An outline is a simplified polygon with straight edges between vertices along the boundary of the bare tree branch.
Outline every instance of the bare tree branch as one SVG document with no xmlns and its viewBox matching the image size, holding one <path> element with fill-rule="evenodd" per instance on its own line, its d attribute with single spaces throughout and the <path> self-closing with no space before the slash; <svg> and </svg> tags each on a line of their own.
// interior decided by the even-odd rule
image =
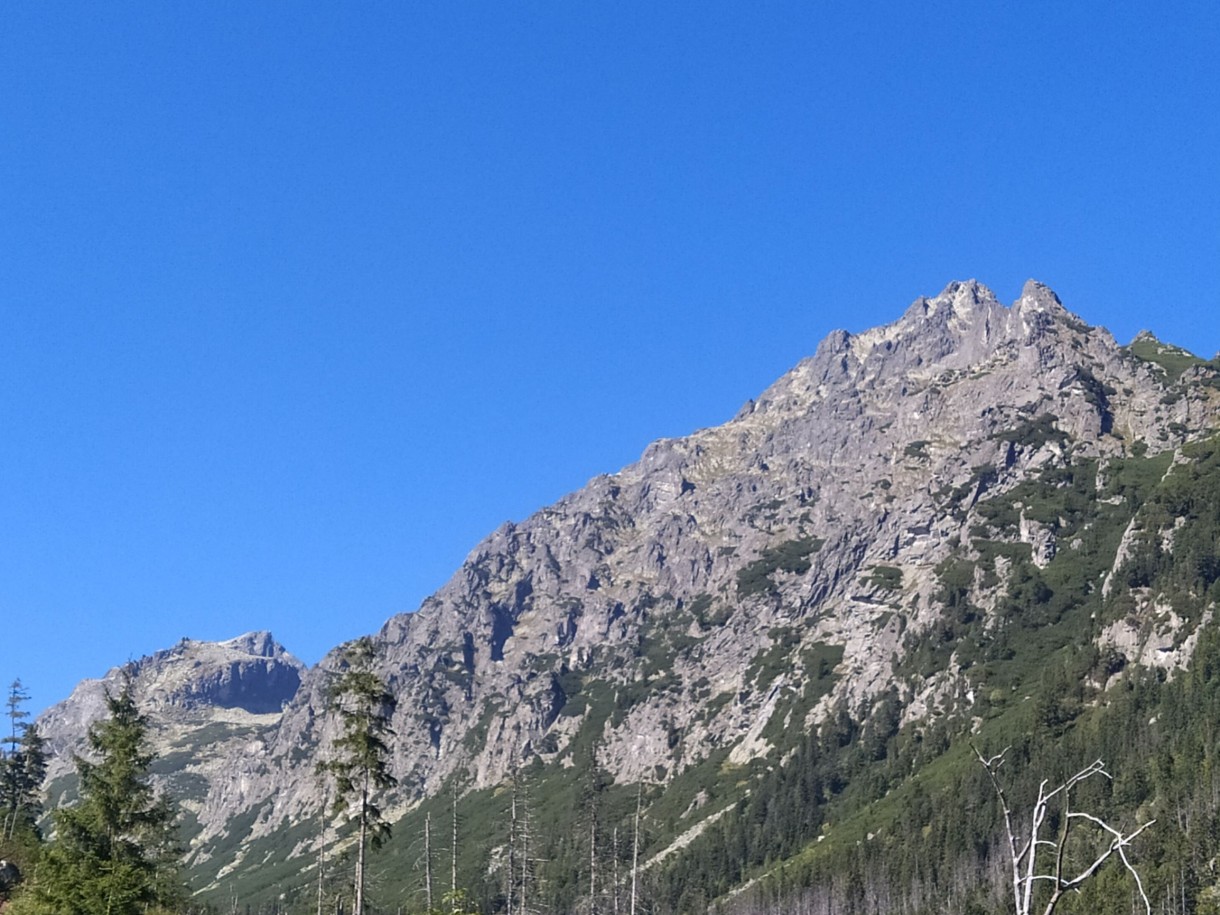
<svg viewBox="0 0 1220 915">
<path fill-rule="evenodd" d="M 1067 891 L 1077 890 L 1098 872 L 1108 859 L 1116 855 L 1134 879 L 1147 913 L 1151 915 L 1151 905 L 1139 875 L 1126 853 L 1132 842 L 1156 821 L 1149 821 L 1130 833 L 1124 833 L 1094 814 L 1071 809 L 1071 792 L 1080 783 L 1094 776 L 1112 780 L 1101 759 L 1096 760 L 1048 791 L 1049 779 L 1042 780 L 1030 815 L 1028 836 L 1017 837 L 1012 808 L 997 774 L 1004 761 L 1008 748 L 991 757 L 985 757 L 972 742 L 971 747 L 987 773 L 1002 809 L 1011 864 L 1014 915 L 1031 915 L 1035 901 L 1035 889 L 1049 883 L 1051 891 L 1041 915 L 1052 915 L 1060 900 Z M 1089 865 L 1073 876 L 1068 876 L 1067 846 L 1075 823 L 1087 823 L 1110 835 L 1110 840 Z M 1051 802 L 1061 797 L 1062 821 L 1057 840 L 1040 837 Z M 1038 859 L 1041 848 L 1053 849 L 1054 859 L 1048 872 L 1040 872 Z"/>
</svg>

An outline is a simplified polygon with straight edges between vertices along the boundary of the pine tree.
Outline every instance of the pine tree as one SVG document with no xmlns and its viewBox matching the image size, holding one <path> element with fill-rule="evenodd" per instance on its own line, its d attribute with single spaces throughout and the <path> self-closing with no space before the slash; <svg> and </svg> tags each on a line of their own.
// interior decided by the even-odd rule
<svg viewBox="0 0 1220 915">
<path fill-rule="evenodd" d="M 30 697 L 19 678 L 10 683 L 9 693 L 5 703 L 7 711 L 6 715 L 10 720 L 10 735 L 4 739 L 10 746 L 10 750 L 14 748 L 24 727 L 22 723 L 30 714 L 24 710 L 24 705 Z"/>
<path fill-rule="evenodd" d="M 332 809 L 335 815 L 351 810 L 358 827 L 353 915 L 363 915 L 366 851 L 368 846 L 378 847 L 390 838 L 390 825 L 383 818 L 375 796 L 377 791 L 393 787 L 395 781 L 389 770 L 389 739 L 394 735 L 389 721 L 396 703 L 386 685 L 373 669 L 375 650 L 372 638 L 363 637 L 345 645 L 340 657 L 340 670 L 330 685 L 327 710 L 339 716 L 341 734 L 331 742 L 336 757 L 319 765 L 319 769 L 334 778 L 335 798 Z"/>
<path fill-rule="evenodd" d="M 11 840 L 24 833 L 36 843 L 40 838 L 37 822 L 42 813 L 41 790 L 46 773 L 46 760 L 45 741 L 34 724 L 25 727 L 15 750 L 4 761 L 3 780 L 4 838 Z"/>
<path fill-rule="evenodd" d="M 6 700 L 7 716 L 10 720 L 9 735 L 4 738 L 9 750 L 0 754 L 0 808 L 3 812 L 3 819 L 0 823 L 0 839 L 11 840 L 20 832 L 25 832 L 37 839 L 36 821 L 41 814 L 40 791 L 46 768 L 45 743 L 34 726 L 23 721 L 30 716 L 23 708 L 28 696 L 19 679 L 10 684 L 9 694 Z"/>
<path fill-rule="evenodd" d="M 55 812 L 55 840 L 50 844 L 24 894 L 18 900 L 13 913 L 54 913 L 58 915 L 141 915 L 178 904 L 183 894 L 177 871 L 179 854 L 174 834 L 175 814 L 166 798 L 156 795 L 149 782 L 149 770 L 154 758 L 147 745 L 147 723 L 135 704 L 130 679 L 126 679 L 119 695 L 105 694 L 109 717 L 91 727 L 87 740 L 97 761 L 76 758 L 80 782 L 80 802 Z"/>
</svg>

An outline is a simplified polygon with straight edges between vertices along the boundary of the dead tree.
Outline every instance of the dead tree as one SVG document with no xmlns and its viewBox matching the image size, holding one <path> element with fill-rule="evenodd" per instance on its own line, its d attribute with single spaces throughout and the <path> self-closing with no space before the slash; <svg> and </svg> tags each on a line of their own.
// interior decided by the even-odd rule
<svg viewBox="0 0 1220 915">
<path fill-rule="evenodd" d="M 1133 840 L 1156 821 L 1149 821 L 1130 833 L 1123 833 L 1096 815 L 1071 809 L 1071 792 L 1080 783 L 1096 775 L 1112 779 L 1100 759 L 1082 769 L 1054 788 L 1048 788 L 1050 781 L 1044 778 L 1039 785 L 1037 798 L 1030 813 L 1027 833 L 1017 822 L 998 775 L 1008 749 L 988 759 L 972 745 L 980 764 L 984 767 L 1000 802 L 1004 818 L 1011 873 L 1014 915 L 1032 915 L 1039 889 L 1044 886 L 1050 890 L 1041 915 L 1052 915 L 1063 896 L 1070 891 L 1078 891 L 1111 857 L 1116 856 L 1133 877 L 1148 914 L 1151 915 L 1151 906 L 1139 875 L 1128 858 L 1127 851 Z M 1066 848 L 1074 827 L 1090 825 L 1101 831 L 1107 840 L 1090 863 L 1078 870 L 1066 861 Z M 1059 833 L 1055 839 L 1041 837 L 1052 801 L 1061 806 Z"/>
<path fill-rule="evenodd" d="M 510 817 L 505 880 L 506 915 L 534 915 L 538 910 L 532 891 L 537 880 L 536 868 L 541 862 L 536 858 L 533 840 L 534 815 L 529 781 L 519 768 L 514 768 L 511 778 Z"/>
<path fill-rule="evenodd" d="M 326 870 L 326 811 L 328 799 L 324 796 L 323 803 L 319 811 L 319 841 L 317 871 L 317 906 L 316 915 L 323 915 L 324 893 Z"/>
<path fill-rule="evenodd" d="M 638 876 L 640 833 L 640 823 L 642 804 L 642 782 L 637 787 L 637 795 L 633 826 L 633 837 L 630 896 L 630 915 L 636 915 L 638 892 Z"/>
<path fill-rule="evenodd" d="M 511 789 L 510 816 L 507 856 L 506 909 L 507 915 L 514 915 L 515 885 L 517 866 L 517 844 L 519 836 L 517 809 L 518 778 L 514 771 Z"/>
<path fill-rule="evenodd" d="M 456 897 L 458 891 L 457 882 L 458 836 L 458 828 L 459 824 L 457 806 L 458 799 L 456 781 L 451 786 L 452 822 L 451 857 L 451 878 L 450 895 Z"/>
<path fill-rule="evenodd" d="M 591 811 L 589 827 L 589 890 L 588 911 L 589 915 L 596 915 L 597 907 L 597 892 L 598 888 L 597 859 L 598 846 L 597 841 L 597 826 L 596 809 Z"/>
<path fill-rule="evenodd" d="M 428 911 L 432 912 L 434 908 L 432 872 L 431 827 L 430 818 L 432 813 L 428 812 L 425 816 L 424 833 L 424 855 L 426 902 Z"/>
</svg>

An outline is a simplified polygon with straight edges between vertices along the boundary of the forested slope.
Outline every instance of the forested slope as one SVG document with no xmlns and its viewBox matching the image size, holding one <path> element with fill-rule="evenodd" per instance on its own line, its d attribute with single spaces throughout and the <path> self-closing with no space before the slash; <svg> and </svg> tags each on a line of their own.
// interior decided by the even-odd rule
<svg viewBox="0 0 1220 915">
<path fill-rule="evenodd" d="M 980 625 L 968 598 L 944 594 L 957 615 L 923 647 L 933 657 L 948 644 L 959 657 L 969 653 L 965 677 L 977 699 L 950 705 L 933 719 L 900 726 L 892 705 L 882 702 L 860 723 L 844 712 L 805 738 L 785 762 L 752 786 L 748 795 L 665 874 L 663 896 L 670 911 L 695 911 L 728 892 L 725 912 L 1012 912 L 1000 804 L 971 744 L 989 755 L 1008 748 L 1003 772 L 1014 809 L 1028 814 L 1043 778 L 1055 785 L 1100 757 L 1114 780 L 1096 779 L 1081 788 L 1075 804 L 1117 824 L 1156 823 L 1137 840 L 1133 857 L 1157 912 L 1220 912 L 1220 742 L 1220 631 L 1211 620 L 1220 588 L 1220 437 L 1183 448 L 1170 467 L 1165 457 L 1129 460 L 1109 468 L 1108 491 L 1092 500 L 1095 466 L 1054 473 L 1051 489 L 1033 493 L 1014 491 L 993 502 L 987 514 L 1002 521 L 1015 498 L 1060 518 L 1059 537 L 1068 543 L 1086 533 L 1102 557 L 1113 552 L 1130 523 L 1126 554 L 1113 587 L 1104 589 L 1092 545 L 1064 551 L 1043 570 L 1021 559 L 994 626 Z M 1170 624 L 1170 616 L 1204 622 L 1184 671 L 1138 665 L 1105 639 L 1116 625 L 1141 629 L 1146 640 Z M 1093 915 L 1131 912 L 1136 885 L 1116 862 L 1056 910 Z M 1071 847 L 1072 862 L 1082 866 L 1106 842 L 1101 837 Z M 970 553 L 985 563 L 1001 555 L 979 540 Z M 960 569 L 945 568 L 947 590 L 960 580 Z M 1160 650 L 1166 657 L 1182 643 L 1170 637 Z M 750 877 L 758 882 L 742 894 L 731 891 Z M 1061 822 L 1052 818 L 1047 826 L 1053 839 Z"/>
</svg>

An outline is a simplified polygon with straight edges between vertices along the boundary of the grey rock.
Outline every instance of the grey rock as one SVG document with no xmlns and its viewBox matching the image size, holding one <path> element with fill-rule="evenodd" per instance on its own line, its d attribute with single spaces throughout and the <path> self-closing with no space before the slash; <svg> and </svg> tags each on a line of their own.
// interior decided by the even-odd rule
<svg viewBox="0 0 1220 915">
<path fill-rule="evenodd" d="M 154 748 L 165 756 L 181 744 L 185 736 L 212 726 L 203 749 L 216 760 L 223 754 L 232 735 L 266 728 L 278 720 L 285 704 L 294 698 L 306 667 L 265 632 L 253 632 L 221 643 L 182 639 L 177 645 L 108 672 L 103 678 L 81 681 L 69 698 L 45 711 L 37 721 L 49 749 L 48 785 L 73 777 L 75 755 L 88 755 L 86 736 L 91 725 L 107 715 L 106 695 L 120 692 L 125 677 L 130 677 L 139 708 L 149 718 Z"/>
</svg>

